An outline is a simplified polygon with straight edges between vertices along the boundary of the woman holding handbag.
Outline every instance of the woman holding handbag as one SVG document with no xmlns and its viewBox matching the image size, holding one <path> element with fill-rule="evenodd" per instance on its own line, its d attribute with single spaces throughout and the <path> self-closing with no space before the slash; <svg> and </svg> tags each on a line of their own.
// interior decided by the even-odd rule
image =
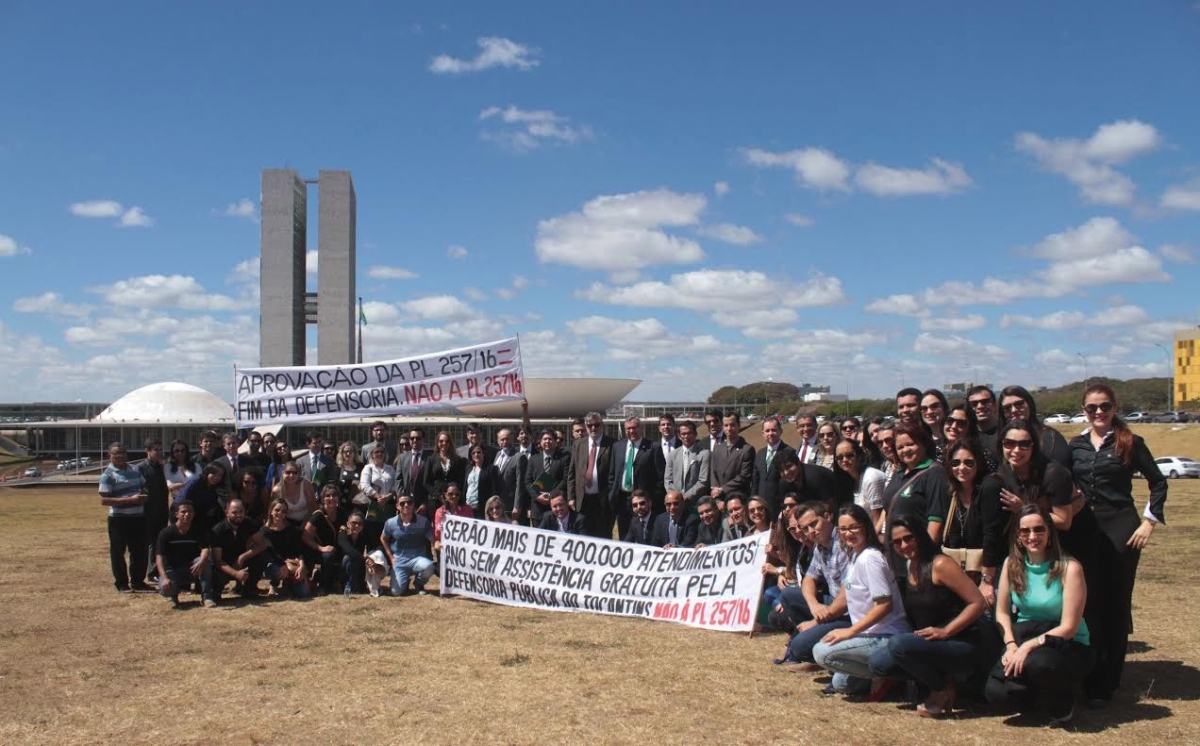
<svg viewBox="0 0 1200 746">
<path fill-rule="evenodd" d="M 1015 700 L 1044 703 L 1051 716 L 1051 725 L 1060 726 L 1069 723 L 1074 714 L 1074 683 L 1082 679 L 1091 668 L 1094 655 L 1090 645 L 1090 633 L 1083 615 L 1088 590 L 1081 565 L 1060 548 L 1057 531 L 1049 514 L 1034 503 L 1022 506 L 1010 543 L 1011 550 L 1000 575 L 996 620 L 1002 632 L 1005 652 L 990 674 L 985 689 L 985 696 L 991 703 L 1006 703 Z"/>
<path fill-rule="evenodd" d="M 983 480 L 987 473 L 987 465 L 981 443 L 973 440 L 958 440 L 950 444 L 946 451 L 943 463 L 951 487 L 951 499 L 942 536 L 942 551 L 956 561 L 976 584 L 981 583 L 983 548 L 983 523 L 979 497 Z"/>
</svg>

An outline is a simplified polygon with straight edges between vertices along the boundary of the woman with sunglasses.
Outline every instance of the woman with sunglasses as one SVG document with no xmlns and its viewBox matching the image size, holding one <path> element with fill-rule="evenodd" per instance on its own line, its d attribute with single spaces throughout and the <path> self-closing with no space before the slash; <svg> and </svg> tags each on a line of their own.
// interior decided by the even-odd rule
<svg viewBox="0 0 1200 746">
<path fill-rule="evenodd" d="M 853 416 L 845 416 L 838 421 L 839 429 L 844 439 L 855 441 L 861 445 L 862 442 L 863 430 L 857 418 Z"/>
<path fill-rule="evenodd" d="M 940 541 L 941 531 L 949 504 L 949 485 L 943 466 L 931 457 L 933 445 L 929 432 L 922 423 L 902 422 L 895 429 L 894 448 L 904 471 L 896 475 L 884 490 L 884 519 L 888 522 L 901 516 L 909 516 L 926 523 L 929 536 L 936 542 Z M 898 576 L 903 576 L 902 559 L 893 554 L 892 561 Z M 890 537 L 890 524 L 882 534 Z"/>
<path fill-rule="evenodd" d="M 467 464 L 467 460 L 457 455 L 452 437 L 449 432 L 442 430 L 436 436 L 434 453 L 424 470 L 424 485 L 427 492 L 426 514 L 431 522 L 441 504 L 447 485 L 461 485 L 465 481 Z"/>
<path fill-rule="evenodd" d="M 997 442 L 1002 454 L 1002 461 L 996 473 L 984 479 L 980 494 L 983 528 L 983 570 L 984 592 L 991 604 L 996 601 L 988 586 L 993 584 L 996 571 L 1011 544 L 1009 534 L 1013 524 L 1013 515 L 1019 514 L 1025 503 L 1036 503 L 1051 516 L 1066 548 L 1090 573 L 1096 569 L 1094 561 L 1095 523 L 1082 500 L 1076 500 L 1070 472 L 1057 463 L 1046 459 L 1040 450 L 1040 443 L 1031 424 L 1016 418 L 1002 425 L 997 434 Z"/>
<path fill-rule="evenodd" d="M 235 473 L 229 499 L 241 499 L 245 507 L 246 516 L 260 523 L 265 514 L 270 501 L 270 491 L 263 486 L 263 474 L 261 469 L 252 466 L 241 468 Z"/>
<path fill-rule="evenodd" d="M 343 594 L 366 593 L 365 572 L 365 560 L 368 552 L 365 531 L 365 516 L 355 509 L 349 516 L 337 536 L 337 545 L 341 558 L 340 563 L 342 572 Z"/>
<path fill-rule="evenodd" d="M 272 501 L 282 501 L 286 508 L 286 517 L 289 523 L 299 530 L 303 527 L 308 518 L 318 506 L 311 481 L 301 478 L 299 465 L 293 461 L 286 464 L 282 471 L 282 480 L 272 490 Z"/>
<path fill-rule="evenodd" d="M 434 526 L 434 539 L 432 548 L 436 559 L 441 547 L 442 528 L 447 517 L 452 515 L 460 517 L 475 518 L 475 511 L 462 501 L 462 488 L 456 484 L 448 484 L 442 496 L 442 504 L 435 513 Z"/>
<path fill-rule="evenodd" d="M 1006 422 L 1015 419 L 1024 419 L 1032 429 L 1039 441 L 1040 450 L 1043 456 L 1062 465 L 1068 471 L 1072 469 L 1070 448 L 1064 436 L 1055 428 L 1044 425 L 1038 415 L 1035 401 L 1032 396 L 1024 387 L 1014 385 L 1005 387 L 999 394 L 1001 418 Z"/>
<path fill-rule="evenodd" d="M 1089 628 L 1083 616 L 1088 590 L 1081 565 L 1061 548 L 1053 521 L 1045 511 L 1032 502 L 1023 506 L 1018 515 L 1017 529 L 1012 532 L 1009 555 L 1000 574 L 996 619 L 1002 633 L 1005 652 L 990 674 L 985 687 L 985 697 L 994 704 L 1018 700 L 1042 702 L 1051 716 L 1051 724 L 1061 726 L 1069 722 L 1074 714 L 1074 682 L 1086 675 L 1093 662 Z"/>
<path fill-rule="evenodd" d="M 875 432 L 874 439 L 883 460 L 878 467 L 885 475 L 885 490 L 903 469 L 900 463 L 895 450 L 895 434 L 896 424 L 895 420 L 889 418 L 882 422 Z"/>
<path fill-rule="evenodd" d="M 340 505 L 340 495 L 337 486 L 333 484 L 326 484 L 321 491 L 321 508 L 312 513 L 303 528 L 302 538 L 308 551 L 308 564 L 313 567 L 319 566 L 318 579 L 318 587 L 321 593 L 328 594 L 336 591 L 340 570 L 337 541 L 338 534 L 344 528 L 347 518 L 347 512 Z"/>
<path fill-rule="evenodd" d="M 1101 705 L 1109 700 L 1119 685 L 1132 623 L 1131 607 L 1134 584 L 1141 551 L 1146 547 L 1157 525 L 1165 523 L 1164 512 L 1167 484 L 1143 439 L 1132 432 L 1116 413 L 1117 400 L 1114 391 L 1106 384 L 1093 384 L 1084 391 L 1083 407 L 1090 428 L 1070 441 L 1073 475 L 1095 517 L 1100 535 L 1097 557 L 1105 582 L 1103 603 L 1099 602 L 1096 628 L 1098 663 L 1087 683 L 1088 700 L 1094 705 Z M 1144 511 L 1139 515 L 1132 493 L 1133 475 L 1139 472 L 1148 483 L 1150 496 Z"/>
<path fill-rule="evenodd" d="M 290 448 L 285 442 L 280 441 L 276 443 L 270 452 L 272 460 L 266 471 L 265 488 L 272 490 L 283 481 L 283 473 L 285 466 L 293 461 Z"/>
<path fill-rule="evenodd" d="M 955 440 L 947 447 L 943 465 L 949 480 L 951 495 L 951 502 L 947 514 L 947 521 L 942 538 L 942 546 L 951 549 L 983 549 L 983 520 L 980 499 L 982 484 L 988 473 L 984 449 L 977 440 Z M 979 572 L 968 573 L 974 582 L 979 583 L 982 579 Z M 993 590 L 991 584 L 987 584 L 989 593 Z"/>
<path fill-rule="evenodd" d="M 339 470 L 337 479 L 334 483 L 338 491 L 339 504 L 342 510 L 348 513 L 353 507 L 353 498 L 360 492 L 359 481 L 359 475 L 363 467 L 359 460 L 361 449 L 352 441 L 345 441 L 338 448 L 335 463 Z"/>
<path fill-rule="evenodd" d="M 964 402 L 958 402 L 949 408 L 943 427 L 947 443 L 952 443 L 959 440 L 967 440 L 982 443 L 977 419 L 972 408 Z M 999 463 L 998 459 L 984 446 L 983 451 L 986 473 L 994 472 Z"/>
<path fill-rule="evenodd" d="M 195 475 L 196 469 L 192 460 L 189 446 L 183 440 L 177 439 L 171 443 L 168 457 L 163 466 L 164 473 L 172 503 L 174 502 L 185 483 Z"/>
<path fill-rule="evenodd" d="M 944 425 L 949 409 L 949 405 L 943 393 L 937 389 L 929 389 L 922 394 L 919 405 L 919 411 L 922 421 L 929 430 L 934 446 L 931 454 L 935 460 L 941 461 L 945 446 L 948 442 L 945 437 Z"/>
<path fill-rule="evenodd" d="M 288 518 L 289 504 L 281 498 L 275 498 L 269 506 L 267 522 L 261 528 L 261 535 L 267 548 L 265 552 L 266 562 L 264 574 L 270 581 L 270 597 L 279 596 L 281 591 L 292 598 L 306 598 L 310 595 L 308 578 L 310 567 L 306 562 L 302 531 Z M 298 468 L 293 462 L 292 466 L 298 475 Z"/>
<path fill-rule="evenodd" d="M 891 539 L 893 550 L 907 560 L 908 570 L 904 598 L 904 606 L 908 621 L 914 631 L 895 634 L 888 641 L 886 654 L 874 654 L 869 661 L 872 672 L 876 677 L 894 677 L 898 672 L 914 680 L 930 694 L 916 710 L 921 717 L 937 718 L 952 713 L 956 697 L 956 679 L 971 674 L 979 657 L 981 630 L 977 623 L 987 609 L 987 604 L 977 587 L 955 561 L 940 552 L 925 530 L 923 523 L 910 517 L 901 517 L 893 521 Z"/>
<path fill-rule="evenodd" d="M 818 427 L 816 437 L 817 450 L 814 464 L 832 470 L 834 466 L 834 455 L 836 446 L 843 438 L 836 422 L 828 420 Z"/>
<path fill-rule="evenodd" d="M 839 513 L 837 531 L 852 560 L 841 589 L 851 622 L 850 626 L 829 631 L 813 648 L 813 655 L 817 664 L 833 673 L 832 690 L 838 693 L 860 693 L 870 689 L 870 700 L 879 701 L 891 686 L 887 679 L 878 679 L 872 682 L 869 661 L 873 653 L 886 649 L 889 637 L 910 630 L 895 575 L 883 553 L 881 544 L 866 510 L 857 505 L 846 505 Z"/>
<path fill-rule="evenodd" d="M 772 523 L 770 510 L 765 500 L 758 496 L 751 496 L 746 503 L 746 512 L 749 524 L 747 535 L 753 535 L 763 533 L 769 533 L 772 529 Z"/>
<path fill-rule="evenodd" d="M 800 531 L 789 531 L 788 527 L 793 523 L 794 509 L 784 509 L 772 530 L 766 553 L 767 559 L 762 568 L 764 586 L 760 608 L 780 612 L 779 601 L 784 588 L 795 587 L 803 576 L 812 557 L 812 545 Z M 788 622 L 785 615 L 768 615 L 768 625 L 790 632 L 795 626 Z"/>
<path fill-rule="evenodd" d="M 470 460 L 462 486 L 465 505 L 472 509 L 475 517 L 484 519 L 485 497 L 496 493 L 496 474 L 492 464 L 486 463 L 486 451 L 481 443 L 470 446 L 469 455 Z"/>
<path fill-rule="evenodd" d="M 883 492 L 886 478 L 883 472 L 869 465 L 866 451 L 854 440 L 846 439 L 837 444 L 835 448 L 834 477 L 836 482 L 841 482 L 843 491 L 854 494 L 854 503 L 865 508 L 871 514 L 873 525 L 877 524 L 883 509 Z"/>
</svg>

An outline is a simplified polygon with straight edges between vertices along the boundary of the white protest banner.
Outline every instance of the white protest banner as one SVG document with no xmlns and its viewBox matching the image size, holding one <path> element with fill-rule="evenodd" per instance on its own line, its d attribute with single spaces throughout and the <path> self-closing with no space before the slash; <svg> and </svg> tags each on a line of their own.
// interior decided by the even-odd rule
<svg viewBox="0 0 1200 746">
<path fill-rule="evenodd" d="M 442 529 L 441 592 L 509 605 L 561 611 L 586 612 L 659 619 L 712 630 L 750 631 L 753 627 L 763 581 L 761 571 L 768 535 L 762 534 L 701 549 L 665 549 L 448 515 Z"/>
<path fill-rule="evenodd" d="M 236 419 L 239 428 L 250 428 L 267 423 L 298 423 L 356 417 L 407 414 L 471 405 L 524 399 L 524 384 L 518 339 L 514 338 L 417 357 L 373 363 L 304 367 L 249 368 L 235 369 Z"/>
</svg>

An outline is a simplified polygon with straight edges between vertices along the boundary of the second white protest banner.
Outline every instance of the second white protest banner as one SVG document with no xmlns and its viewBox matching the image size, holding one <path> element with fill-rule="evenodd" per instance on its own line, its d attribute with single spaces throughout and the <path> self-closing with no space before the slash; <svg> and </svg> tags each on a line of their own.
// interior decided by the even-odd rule
<svg viewBox="0 0 1200 746">
<path fill-rule="evenodd" d="M 502 604 L 562 611 L 601 613 L 671 621 L 691 626 L 724 631 L 750 631 L 753 627 L 762 585 L 761 569 L 768 537 L 764 534 L 700 549 L 665 549 L 499 523 L 448 516 L 442 528 L 441 585 L 443 592 Z"/>
<path fill-rule="evenodd" d="M 512 338 L 480 345 L 410 358 L 371 363 L 304 367 L 242 368 L 235 370 L 236 418 L 239 429 L 274 423 L 299 423 L 344 418 L 404 414 L 469 405 L 524 399 L 524 381 L 518 339 Z"/>
</svg>

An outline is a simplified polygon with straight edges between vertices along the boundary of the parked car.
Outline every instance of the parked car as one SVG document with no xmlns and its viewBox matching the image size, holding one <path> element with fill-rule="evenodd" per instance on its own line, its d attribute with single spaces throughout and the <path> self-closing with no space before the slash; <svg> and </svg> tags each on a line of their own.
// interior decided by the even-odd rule
<svg viewBox="0 0 1200 746">
<path fill-rule="evenodd" d="M 1142 411 L 1135 411 L 1127 414 L 1122 417 L 1123 420 L 1128 423 L 1133 422 L 1146 422 L 1150 421 L 1150 416 L 1146 413 Z"/>
<path fill-rule="evenodd" d="M 1187 423 L 1189 420 L 1188 413 L 1181 411 L 1169 411 L 1155 417 L 1154 421 L 1160 423 Z"/>
<path fill-rule="evenodd" d="M 1070 424 L 1087 424 L 1087 417 L 1084 413 L 1080 413 L 1070 418 Z"/>
<path fill-rule="evenodd" d="M 80 467 L 86 467 L 91 466 L 93 460 L 89 457 L 82 457 L 79 462 Z"/>
<path fill-rule="evenodd" d="M 30 467 L 24 471 L 24 478 L 37 478 L 42 476 L 42 471 L 37 467 Z"/>
<path fill-rule="evenodd" d="M 1188 457 L 1161 457 L 1154 460 L 1163 476 L 1174 479 L 1180 477 L 1200 478 L 1200 462 Z"/>
<path fill-rule="evenodd" d="M 1051 424 L 1069 424 L 1071 421 L 1071 417 L 1065 414 L 1058 413 L 1060 414 L 1052 414 L 1044 419 L 1044 424 L 1050 425 Z"/>
</svg>

